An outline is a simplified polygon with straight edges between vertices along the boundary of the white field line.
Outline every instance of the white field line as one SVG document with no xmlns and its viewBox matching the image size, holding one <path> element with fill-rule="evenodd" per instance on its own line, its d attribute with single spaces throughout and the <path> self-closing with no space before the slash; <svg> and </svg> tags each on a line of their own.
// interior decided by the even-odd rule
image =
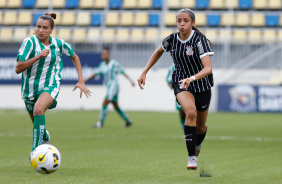
<svg viewBox="0 0 282 184">
<path fill-rule="evenodd" d="M 227 136 L 206 136 L 206 139 L 209 140 L 214 140 L 231 141 L 235 141 L 239 140 L 246 141 L 254 141 L 258 142 L 265 141 L 277 141 L 282 142 L 282 138 L 261 137 L 245 137 Z M 83 138 L 81 139 L 90 138 L 118 138 L 118 136 L 113 134 L 111 136 L 103 135 L 99 134 L 101 135 L 70 135 L 62 134 L 57 137 L 66 138 L 71 138 L 76 139 Z M 159 137 L 157 136 L 139 135 L 137 135 L 133 137 L 131 136 L 132 139 L 136 138 L 139 139 L 149 139 L 154 138 L 173 139 L 183 139 L 184 141 L 184 136 L 178 135 L 164 135 Z M 0 137 L 32 137 L 32 134 L 24 134 L 4 133 L 0 133 Z"/>
</svg>

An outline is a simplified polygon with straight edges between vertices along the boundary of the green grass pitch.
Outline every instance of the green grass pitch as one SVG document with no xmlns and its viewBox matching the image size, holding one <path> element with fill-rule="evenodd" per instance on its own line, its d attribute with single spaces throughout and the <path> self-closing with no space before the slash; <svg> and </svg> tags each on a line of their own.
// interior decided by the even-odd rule
<svg viewBox="0 0 282 184">
<path fill-rule="evenodd" d="M 244 183 L 248 184 L 253 183 L 282 183 L 282 114 L 267 114 L 211 113 L 208 118 L 208 130 L 207 137 L 202 146 L 201 153 L 198 158 L 198 171 L 186 171 L 187 157 L 186 148 L 177 113 L 141 112 L 127 112 L 134 124 L 131 128 L 125 129 L 123 120 L 114 112 L 109 112 L 104 129 L 95 129 L 90 126 L 96 122 L 100 113 L 96 111 L 48 111 L 46 115 L 46 126 L 51 135 L 51 143 L 59 149 L 62 157 L 61 167 L 54 173 L 49 175 L 42 175 L 33 170 L 28 159 L 32 142 L 32 126 L 26 111 L 0 111 L 0 183 L 37 183 L 41 184 L 48 183 L 56 183 L 60 184 L 67 183 L 141 183 L 145 184 L 152 183 L 217 183 Z M 200 177 L 200 174 L 207 174 L 212 177 Z"/>
</svg>

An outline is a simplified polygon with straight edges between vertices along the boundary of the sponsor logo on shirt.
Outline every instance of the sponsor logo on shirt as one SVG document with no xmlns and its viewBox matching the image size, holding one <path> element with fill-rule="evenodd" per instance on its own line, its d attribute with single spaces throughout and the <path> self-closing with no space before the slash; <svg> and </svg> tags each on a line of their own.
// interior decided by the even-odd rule
<svg viewBox="0 0 282 184">
<path fill-rule="evenodd" d="M 200 55 L 204 54 L 204 50 L 201 42 L 200 40 L 197 44 L 197 45 Z"/>
<path fill-rule="evenodd" d="M 167 47 L 169 44 L 166 39 L 163 44 L 164 48 L 167 49 Z"/>
<path fill-rule="evenodd" d="M 40 54 L 40 51 L 35 51 L 35 56 Z"/>
<path fill-rule="evenodd" d="M 19 52 L 19 55 L 22 55 L 28 41 L 27 39 L 25 40 L 24 41 L 18 52 Z"/>
<path fill-rule="evenodd" d="M 186 49 L 186 54 L 190 56 L 193 55 L 193 47 L 192 46 L 188 46 L 186 47 L 187 51 Z"/>
</svg>

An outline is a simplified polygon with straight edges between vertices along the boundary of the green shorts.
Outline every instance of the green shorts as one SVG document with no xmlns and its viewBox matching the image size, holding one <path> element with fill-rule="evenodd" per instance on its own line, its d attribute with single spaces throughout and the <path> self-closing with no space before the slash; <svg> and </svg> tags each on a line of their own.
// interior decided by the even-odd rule
<svg viewBox="0 0 282 184">
<path fill-rule="evenodd" d="M 57 106 L 57 102 L 56 99 L 59 93 L 59 90 L 53 90 L 56 88 L 50 87 L 46 88 L 45 88 L 41 90 L 35 98 L 31 100 L 28 98 L 24 98 L 25 106 L 26 106 L 26 110 L 27 110 L 29 114 L 33 114 L 34 106 L 38 99 L 42 93 L 46 92 L 50 94 L 54 100 L 53 104 L 47 109 L 52 109 L 56 107 Z"/>
</svg>

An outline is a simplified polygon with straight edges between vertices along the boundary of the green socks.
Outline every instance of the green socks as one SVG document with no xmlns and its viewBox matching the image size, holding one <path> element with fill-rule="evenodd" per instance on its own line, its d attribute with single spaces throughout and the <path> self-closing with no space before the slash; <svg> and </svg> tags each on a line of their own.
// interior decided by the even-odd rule
<svg viewBox="0 0 282 184">
<path fill-rule="evenodd" d="M 103 124 L 108 112 L 107 108 L 108 107 L 103 105 L 102 110 L 100 114 L 100 120 L 101 124 Z"/>
<path fill-rule="evenodd" d="M 129 118 L 127 117 L 126 113 L 119 108 L 116 109 L 116 110 L 121 117 L 127 122 L 130 122 Z"/>
<path fill-rule="evenodd" d="M 103 124 L 107 115 L 108 111 L 107 108 L 108 107 L 103 105 L 102 110 L 100 114 L 100 120 L 101 124 Z M 129 118 L 127 117 L 126 113 L 119 108 L 116 109 L 116 110 L 121 117 L 127 122 L 130 122 Z"/>
<path fill-rule="evenodd" d="M 44 135 L 45 134 L 43 133 L 48 134 L 44 132 L 46 131 L 45 128 L 45 115 L 34 115 L 34 119 L 33 132 L 33 136 L 32 151 L 38 146 L 42 144 Z"/>
</svg>

